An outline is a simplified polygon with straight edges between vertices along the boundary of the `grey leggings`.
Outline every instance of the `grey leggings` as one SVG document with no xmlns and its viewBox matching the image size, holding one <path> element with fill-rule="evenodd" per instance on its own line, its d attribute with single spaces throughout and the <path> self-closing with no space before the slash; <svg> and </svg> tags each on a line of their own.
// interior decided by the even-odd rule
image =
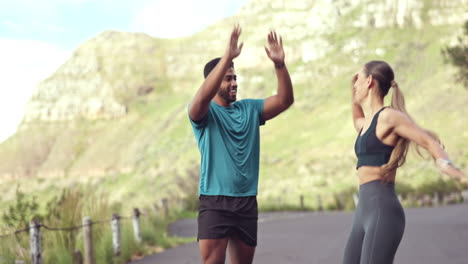
<svg viewBox="0 0 468 264">
<path fill-rule="evenodd" d="M 405 226 L 405 215 L 402 207 L 395 193 L 394 184 L 385 184 L 377 180 L 360 185 L 358 205 L 353 220 L 352 229 L 345 250 L 343 264 L 392 264 L 400 242 L 402 238 Z"/>
</svg>

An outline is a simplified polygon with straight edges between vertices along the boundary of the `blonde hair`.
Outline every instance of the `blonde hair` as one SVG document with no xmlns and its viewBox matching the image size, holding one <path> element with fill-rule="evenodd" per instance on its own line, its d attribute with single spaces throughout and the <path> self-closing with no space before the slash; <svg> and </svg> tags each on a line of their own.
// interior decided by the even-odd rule
<svg viewBox="0 0 468 264">
<path fill-rule="evenodd" d="M 405 163 L 410 144 L 409 140 L 400 136 L 395 147 L 393 150 L 389 160 L 386 164 L 382 166 L 383 176 L 383 181 L 388 183 L 393 175 L 393 171 L 397 168 L 401 166 Z M 393 80 L 391 83 L 391 87 L 393 88 L 393 92 L 391 102 L 391 107 L 400 111 L 404 113 L 411 119 L 406 109 L 404 97 L 396 82 Z"/>
</svg>

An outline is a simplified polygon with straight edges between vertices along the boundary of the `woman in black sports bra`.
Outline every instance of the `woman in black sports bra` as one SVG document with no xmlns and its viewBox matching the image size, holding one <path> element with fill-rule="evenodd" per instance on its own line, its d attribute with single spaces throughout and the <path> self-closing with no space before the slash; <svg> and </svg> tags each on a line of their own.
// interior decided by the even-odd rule
<svg viewBox="0 0 468 264">
<path fill-rule="evenodd" d="M 394 79 L 394 73 L 390 66 L 384 61 L 369 61 L 354 77 L 352 83 L 352 113 L 355 127 L 358 133 L 355 145 L 355 151 L 358 159 L 357 168 L 360 186 L 358 206 L 355 211 L 352 228 L 345 250 L 343 264 L 391 264 L 404 232 L 405 222 L 405 217 L 403 209 L 395 193 L 394 183 L 397 168 L 404 163 L 410 142 L 414 142 L 428 151 L 436 161 L 437 165 L 442 172 L 464 183 L 468 183 L 468 179 L 465 174 L 453 165 L 437 138 L 434 134 L 421 128 L 415 124 L 406 112 L 403 95 Z M 383 107 L 384 98 L 392 87 L 392 96 L 391 107 Z"/>
</svg>

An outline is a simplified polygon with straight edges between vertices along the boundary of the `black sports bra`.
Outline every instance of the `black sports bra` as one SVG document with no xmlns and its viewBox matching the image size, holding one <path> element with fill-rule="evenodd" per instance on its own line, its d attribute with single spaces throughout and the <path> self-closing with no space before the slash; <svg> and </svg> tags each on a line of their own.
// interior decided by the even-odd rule
<svg viewBox="0 0 468 264">
<path fill-rule="evenodd" d="M 356 140 L 355 145 L 355 152 L 358 159 L 356 169 L 362 166 L 381 166 L 385 164 L 389 161 L 391 154 L 395 146 L 390 146 L 385 144 L 377 138 L 376 134 L 376 130 L 377 120 L 379 115 L 381 111 L 385 109 L 385 107 L 377 112 L 374 116 L 369 127 L 365 133 L 361 136 L 362 128 Z"/>
</svg>

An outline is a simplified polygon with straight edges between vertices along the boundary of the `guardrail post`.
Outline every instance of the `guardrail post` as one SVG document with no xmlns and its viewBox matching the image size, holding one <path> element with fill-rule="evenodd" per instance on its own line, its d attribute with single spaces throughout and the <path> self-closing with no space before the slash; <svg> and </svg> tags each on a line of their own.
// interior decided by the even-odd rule
<svg viewBox="0 0 468 264">
<path fill-rule="evenodd" d="M 40 225 L 38 221 L 34 220 L 33 220 L 31 221 L 30 222 L 30 245 L 31 263 L 34 264 L 42 264 L 42 253 L 41 240 Z"/>
<path fill-rule="evenodd" d="M 94 252 L 92 236 L 92 223 L 91 218 L 87 216 L 83 218 L 83 223 L 84 229 L 83 227 L 84 242 L 84 246 L 85 254 L 84 258 L 85 264 L 95 264 Z"/>
<path fill-rule="evenodd" d="M 136 242 L 141 243 L 142 241 L 140 226 L 140 214 L 141 214 L 138 208 L 134 208 L 133 211 L 133 216 L 132 220 L 133 224 L 134 234 Z"/>
<path fill-rule="evenodd" d="M 113 214 L 111 224 L 112 231 L 113 245 L 114 256 L 119 256 L 121 252 L 120 251 L 121 238 L 120 225 L 120 216 L 117 214 Z"/>
</svg>

